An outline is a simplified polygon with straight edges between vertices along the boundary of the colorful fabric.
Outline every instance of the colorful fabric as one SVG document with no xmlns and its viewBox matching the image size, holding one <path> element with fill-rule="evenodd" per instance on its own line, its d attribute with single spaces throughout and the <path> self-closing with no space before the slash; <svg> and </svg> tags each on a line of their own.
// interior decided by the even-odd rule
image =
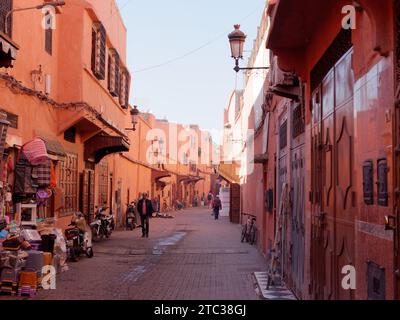
<svg viewBox="0 0 400 320">
<path fill-rule="evenodd" d="M 33 177 L 36 184 L 40 187 L 46 187 L 50 186 L 51 176 L 51 160 L 47 159 L 46 163 L 44 164 L 38 165 L 33 167 L 32 172 L 32 177 Z"/>
<path fill-rule="evenodd" d="M 22 150 L 24 154 L 30 163 L 30 164 L 35 165 L 46 164 L 49 159 L 45 143 L 42 139 L 38 138 L 35 139 L 25 144 L 22 148 Z"/>
<path fill-rule="evenodd" d="M 56 179 L 55 169 L 52 161 L 50 161 L 50 187 L 55 188 L 57 186 Z"/>
</svg>

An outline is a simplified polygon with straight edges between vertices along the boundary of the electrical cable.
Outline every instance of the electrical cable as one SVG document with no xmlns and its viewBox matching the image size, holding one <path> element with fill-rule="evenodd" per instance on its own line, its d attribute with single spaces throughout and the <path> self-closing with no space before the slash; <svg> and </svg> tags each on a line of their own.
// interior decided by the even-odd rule
<svg viewBox="0 0 400 320">
<path fill-rule="evenodd" d="M 216 37 L 200 46 L 184 54 L 177 57 L 158 64 L 156 65 L 137 70 L 131 72 L 134 74 L 140 73 L 160 68 L 181 60 L 196 53 L 206 47 L 218 40 L 226 35 L 229 31 L 224 31 L 224 32 L 220 34 Z M 247 15 L 244 18 L 240 19 L 243 23 L 246 20 L 255 13 L 257 12 L 260 7 L 260 5 L 259 5 Z"/>
</svg>

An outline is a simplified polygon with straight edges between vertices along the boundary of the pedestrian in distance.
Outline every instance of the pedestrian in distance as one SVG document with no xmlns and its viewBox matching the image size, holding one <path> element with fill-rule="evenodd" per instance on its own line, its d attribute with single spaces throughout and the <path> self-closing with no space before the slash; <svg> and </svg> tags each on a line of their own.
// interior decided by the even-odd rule
<svg viewBox="0 0 400 320">
<path fill-rule="evenodd" d="M 147 194 L 143 192 L 142 198 L 143 199 L 139 200 L 137 208 L 139 212 L 141 220 L 142 232 L 142 237 L 149 237 L 149 221 L 154 211 L 153 210 L 152 201 L 147 198 Z"/>
<path fill-rule="evenodd" d="M 213 203 L 213 213 L 216 221 L 217 220 L 219 219 L 219 213 L 221 209 L 222 211 L 222 203 L 218 195 L 217 195 L 214 200 Z"/>
<path fill-rule="evenodd" d="M 211 210 L 212 206 L 214 197 L 213 196 L 212 192 L 210 191 L 208 194 L 207 198 L 209 207 Z"/>
</svg>

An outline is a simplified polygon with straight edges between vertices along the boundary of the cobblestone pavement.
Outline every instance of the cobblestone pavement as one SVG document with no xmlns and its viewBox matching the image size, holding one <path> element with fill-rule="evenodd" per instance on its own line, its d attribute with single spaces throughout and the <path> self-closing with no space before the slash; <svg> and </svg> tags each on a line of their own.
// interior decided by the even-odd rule
<svg viewBox="0 0 400 320">
<path fill-rule="evenodd" d="M 140 230 L 115 232 L 110 239 L 94 246 L 95 257 L 91 259 L 83 257 L 76 263 L 69 263 L 70 270 L 57 276 L 57 290 L 41 290 L 35 299 L 72 299 L 81 300 L 90 299 L 103 300 L 107 299 L 162 300 L 190 300 L 194 299 L 207 300 L 244 300 L 257 299 L 252 272 L 265 271 L 263 259 L 255 247 L 240 242 L 240 226 L 231 224 L 225 216 L 215 222 L 208 209 L 191 209 L 174 213 L 176 219 L 151 219 L 150 238 L 142 239 Z"/>
</svg>

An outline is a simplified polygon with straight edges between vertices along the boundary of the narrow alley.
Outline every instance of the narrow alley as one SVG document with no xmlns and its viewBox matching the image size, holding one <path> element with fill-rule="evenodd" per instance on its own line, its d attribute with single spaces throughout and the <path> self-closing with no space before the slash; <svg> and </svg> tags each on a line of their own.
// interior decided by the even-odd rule
<svg viewBox="0 0 400 320">
<path fill-rule="evenodd" d="M 227 217 L 222 217 L 216 222 L 210 214 L 210 210 L 197 208 L 174 213 L 175 219 L 154 218 L 150 222 L 150 238 L 141 238 L 141 230 L 114 232 L 110 239 L 95 245 L 93 259 L 82 257 L 78 263 L 69 263 L 70 270 L 57 277 L 56 290 L 41 290 L 36 299 L 69 300 L 101 300 L 105 299 L 162 300 L 251 300 L 258 299 L 255 289 L 252 273 L 266 270 L 266 264 L 254 245 L 240 242 L 240 227 L 229 222 Z"/>
</svg>

